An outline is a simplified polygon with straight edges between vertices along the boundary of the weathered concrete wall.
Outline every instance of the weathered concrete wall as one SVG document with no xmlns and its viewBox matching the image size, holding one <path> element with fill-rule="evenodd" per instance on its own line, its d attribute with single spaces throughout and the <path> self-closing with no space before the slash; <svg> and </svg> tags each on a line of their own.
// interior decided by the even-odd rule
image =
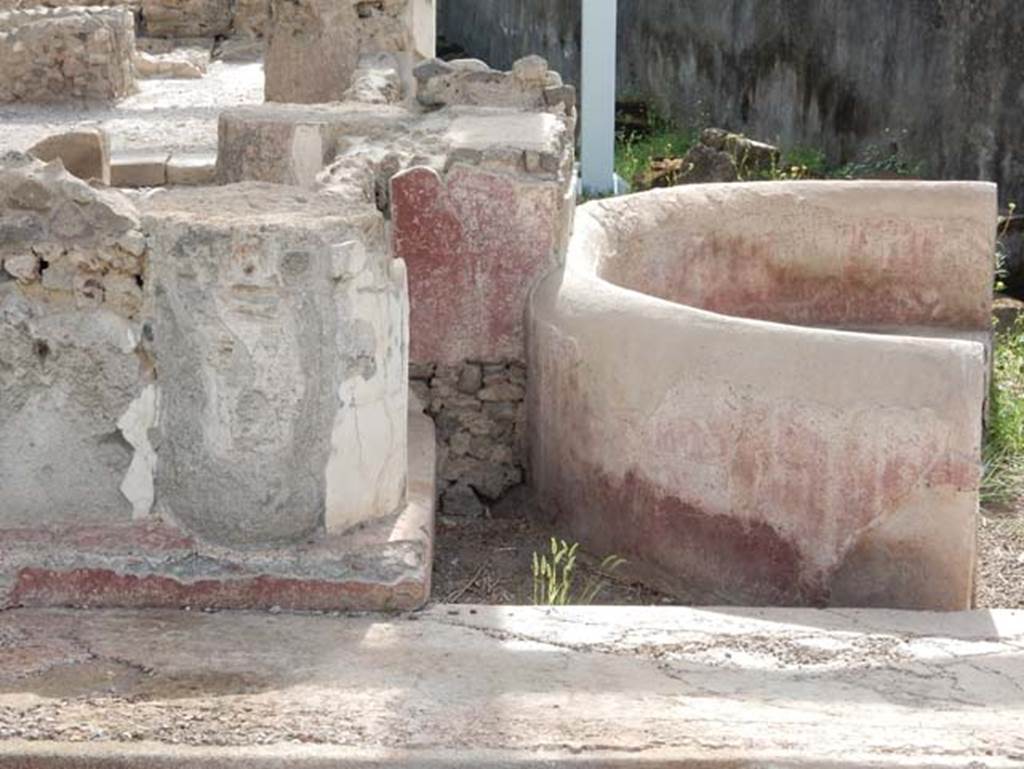
<svg viewBox="0 0 1024 769">
<path fill-rule="evenodd" d="M 129 95 L 135 88 L 132 66 L 134 46 L 134 19 L 131 12 L 122 8 L 88 8 L 38 9 L 0 13 L 0 103 L 13 102 L 113 101 Z"/>
<path fill-rule="evenodd" d="M 1016 61 L 1024 29 L 1024 8 L 1011 0 L 926 0 L 919 2 L 805 0 L 619 0 L 619 89 L 622 96 L 645 99 L 684 124 L 721 125 L 766 140 L 825 149 L 833 161 L 848 161 L 875 144 L 886 154 L 896 144 L 912 161 L 922 161 L 930 178 L 991 180 L 999 183 L 1003 201 L 1024 199 L 1024 98 Z M 571 82 L 579 82 L 579 3 L 574 0 L 439 0 L 439 33 L 495 66 L 506 66 L 523 55 L 541 53 Z"/>
<path fill-rule="evenodd" d="M 946 337 L 978 322 L 975 311 L 990 299 L 995 189 L 989 185 L 783 183 L 679 188 L 586 205 L 579 211 L 565 267 L 542 282 L 531 301 L 528 397 L 532 479 L 542 504 L 594 550 L 617 553 L 651 569 L 665 584 L 708 590 L 726 601 L 959 609 L 971 604 L 985 362 L 983 345 Z M 882 336 L 786 325 L 708 312 L 701 306 L 804 324 L 847 322 L 880 328 L 927 322 L 921 336 Z M 728 291 L 710 272 L 715 264 L 726 275 L 758 244 L 768 272 L 743 271 Z M 930 259 L 930 267 L 915 274 L 920 288 L 891 294 L 880 276 L 897 275 Z M 822 281 L 825 305 L 799 289 L 812 274 Z M 933 231 L 955 239 L 951 251 L 933 250 Z"/>
</svg>

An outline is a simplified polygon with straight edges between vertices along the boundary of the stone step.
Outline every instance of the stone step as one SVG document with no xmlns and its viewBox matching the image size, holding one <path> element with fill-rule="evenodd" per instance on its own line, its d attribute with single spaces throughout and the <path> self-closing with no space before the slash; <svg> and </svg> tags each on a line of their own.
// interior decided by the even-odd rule
<svg viewBox="0 0 1024 769">
<path fill-rule="evenodd" d="M 133 150 L 113 153 L 110 162 L 110 174 L 111 186 L 125 188 L 159 187 L 167 184 L 167 164 L 171 152 L 164 150 Z"/>
<path fill-rule="evenodd" d="M 349 616 L 163 611 L 11 610 L 0 614 L 0 768 L 13 767 L 189 767 L 684 767 L 1020 767 L 1024 758 L 1024 612 L 988 611 L 946 614 L 859 610 L 578 607 L 560 608 L 439 605 L 421 613 Z"/>
</svg>

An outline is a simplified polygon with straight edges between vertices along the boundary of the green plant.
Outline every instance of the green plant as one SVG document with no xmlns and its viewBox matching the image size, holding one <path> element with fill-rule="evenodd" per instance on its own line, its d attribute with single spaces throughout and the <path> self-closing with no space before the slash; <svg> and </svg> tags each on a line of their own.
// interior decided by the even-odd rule
<svg viewBox="0 0 1024 769">
<path fill-rule="evenodd" d="M 824 178 L 827 172 L 827 165 L 824 153 L 815 149 L 796 147 L 785 152 L 778 164 L 754 177 L 755 180 L 784 181 L 789 181 Z"/>
<path fill-rule="evenodd" d="M 981 488 L 981 498 L 983 506 L 1012 505 L 1024 498 L 1024 318 L 1020 318 L 1011 328 L 997 335 L 995 342 L 986 437 L 983 455 L 984 467 Z"/>
<path fill-rule="evenodd" d="M 533 605 L 565 605 L 570 603 L 591 604 L 606 584 L 606 575 L 618 568 L 626 561 L 622 558 L 612 555 L 605 558 L 596 573 L 591 574 L 583 588 L 577 593 L 573 593 L 577 575 L 577 559 L 579 543 L 570 544 L 566 541 L 552 537 L 550 541 L 550 553 L 533 553 L 532 565 L 533 583 Z"/>
<path fill-rule="evenodd" d="M 1004 239 L 1009 229 L 1011 221 L 1016 209 L 1016 203 L 1011 201 L 1008 205 L 1008 213 L 1003 219 L 997 234 L 995 268 L 995 291 L 1003 291 L 1007 288 L 1004 280 L 1007 275 L 1006 262 L 1006 253 Z"/>
<path fill-rule="evenodd" d="M 897 148 L 884 149 L 876 145 L 871 145 L 866 148 L 858 159 L 847 163 L 833 170 L 829 175 L 834 178 L 841 179 L 851 179 L 881 177 L 914 177 L 922 175 L 924 168 L 924 164 L 920 162 L 913 162 L 908 158 Z"/>
<path fill-rule="evenodd" d="M 652 160 L 671 157 L 683 157 L 698 140 L 698 132 L 694 130 L 682 130 L 667 121 L 653 117 L 650 130 L 644 132 L 632 130 L 618 132 L 615 153 L 615 169 L 617 174 L 628 183 L 633 185 L 639 176 L 650 168 Z"/>
</svg>

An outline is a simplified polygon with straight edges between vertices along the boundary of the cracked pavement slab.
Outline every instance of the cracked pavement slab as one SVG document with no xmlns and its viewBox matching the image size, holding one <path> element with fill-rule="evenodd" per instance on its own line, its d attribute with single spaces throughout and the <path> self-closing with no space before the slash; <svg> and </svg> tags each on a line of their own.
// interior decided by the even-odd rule
<svg viewBox="0 0 1024 769">
<path fill-rule="evenodd" d="M 0 613 L 0 767 L 443 766 L 691 766 L 699 764 L 797 766 L 1024 767 L 1024 612 L 997 611 L 939 614 L 877 610 L 715 609 L 616 607 L 483 607 L 438 605 L 418 614 L 346 616 L 156 611 L 13 610 Z"/>
</svg>

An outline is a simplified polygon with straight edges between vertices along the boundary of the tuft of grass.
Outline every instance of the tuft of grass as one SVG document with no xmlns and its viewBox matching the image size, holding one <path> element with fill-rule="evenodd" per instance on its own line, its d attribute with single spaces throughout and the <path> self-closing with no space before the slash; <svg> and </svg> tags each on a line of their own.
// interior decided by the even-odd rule
<svg viewBox="0 0 1024 769">
<path fill-rule="evenodd" d="M 605 557 L 596 573 L 591 575 L 581 589 L 575 590 L 578 573 L 577 568 L 577 558 L 579 543 L 570 544 L 566 541 L 552 537 L 550 541 L 550 553 L 533 553 L 532 569 L 533 577 L 533 605 L 564 605 L 572 603 L 586 605 L 591 604 L 607 583 L 605 576 L 625 563 L 624 559 L 614 555 Z"/>
<path fill-rule="evenodd" d="M 981 503 L 987 509 L 1017 505 L 1024 499 L 1024 318 L 1020 318 L 1011 328 L 997 335 L 995 343 L 986 438 L 983 454 L 984 467 L 981 488 Z"/>
</svg>

